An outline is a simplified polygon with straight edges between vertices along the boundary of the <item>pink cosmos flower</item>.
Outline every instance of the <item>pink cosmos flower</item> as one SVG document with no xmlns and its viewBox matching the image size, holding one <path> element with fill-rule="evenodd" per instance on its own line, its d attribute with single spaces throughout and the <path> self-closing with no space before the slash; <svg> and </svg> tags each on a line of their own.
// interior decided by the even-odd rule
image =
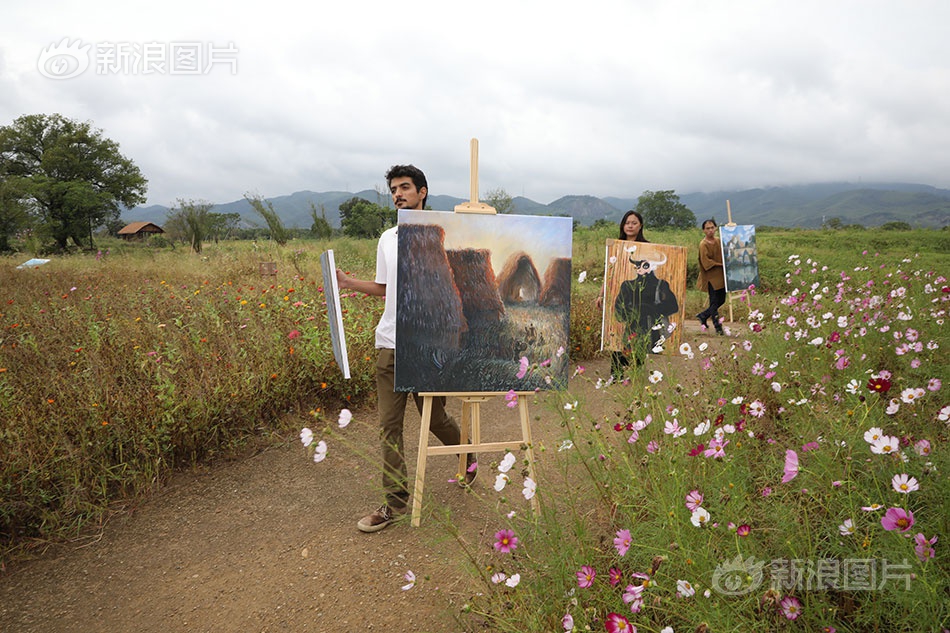
<svg viewBox="0 0 950 633">
<path fill-rule="evenodd" d="M 914 519 L 912 511 L 906 511 L 901 508 L 891 507 L 885 513 L 881 520 L 882 527 L 888 531 L 893 531 L 898 530 L 901 532 L 907 532 L 914 524 Z"/>
<path fill-rule="evenodd" d="M 812 450 L 816 450 L 819 448 L 819 444 L 816 442 L 809 442 L 802 446 L 802 450 L 803 452 L 807 452 Z"/>
<path fill-rule="evenodd" d="M 720 439 L 719 437 L 711 439 L 709 446 L 703 453 L 705 457 L 709 458 L 720 459 L 725 457 L 724 449 L 726 445 L 730 443 L 729 440 Z"/>
<path fill-rule="evenodd" d="M 751 531 L 751 527 L 747 524 L 743 524 L 737 527 L 737 535 L 741 537 L 745 537 L 749 535 Z"/>
<path fill-rule="evenodd" d="M 632 538 L 629 529 L 623 529 L 616 532 L 616 537 L 613 542 L 619 556 L 624 557 L 632 543 Z"/>
<path fill-rule="evenodd" d="M 918 455 L 924 456 L 928 456 L 931 452 L 931 445 L 929 441 L 925 439 L 920 440 L 914 444 L 914 448 Z"/>
<path fill-rule="evenodd" d="M 565 631 L 572 631 L 574 624 L 574 620 L 570 613 L 566 613 L 562 619 L 562 626 Z"/>
<path fill-rule="evenodd" d="M 691 513 L 696 511 L 701 505 L 704 499 L 703 495 L 697 490 L 691 490 L 686 496 L 686 507 Z"/>
<path fill-rule="evenodd" d="M 503 529 L 496 532 L 494 547 L 499 553 L 511 553 L 518 545 L 518 539 L 513 531 L 509 529 Z"/>
<path fill-rule="evenodd" d="M 922 563 L 935 556 L 935 552 L 933 546 L 937 541 L 937 536 L 934 536 L 930 539 L 928 541 L 923 533 L 919 533 L 914 536 L 915 544 L 915 552 Z"/>
<path fill-rule="evenodd" d="M 786 484 L 797 476 L 799 468 L 799 462 L 797 453 L 792 450 L 787 450 L 786 453 L 784 468 L 784 473 L 781 482 Z"/>
<path fill-rule="evenodd" d="M 941 379 L 937 378 L 933 378 L 928 381 L 927 389 L 933 392 L 938 391 L 942 388 L 942 383 Z"/>
<path fill-rule="evenodd" d="M 517 406 L 518 402 L 518 398 L 517 393 L 513 390 L 509 390 L 509 392 L 505 395 L 506 405 L 509 408 L 513 408 Z"/>
<path fill-rule="evenodd" d="M 293 340 L 301 336 L 301 332 L 298 330 L 294 329 L 288 333 L 288 339 Z"/>
<path fill-rule="evenodd" d="M 798 618 L 801 613 L 801 602 L 796 598 L 791 596 L 787 596 L 781 600 L 779 606 L 783 614 L 788 620 L 794 620 Z"/>
<path fill-rule="evenodd" d="M 610 586 L 617 586 L 622 579 L 623 574 L 621 570 L 615 567 L 611 567 L 608 573 L 609 580 Z"/>
<path fill-rule="evenodd" d="M 520 379 L 524 378 L 528 370 L 529 366 L 529 362 L 526 356 L 522 356 L 519 363 L 519 370 L 516 375 L 517 378 Z"/>
<path fill-rule="evenodd" d="M 625 590 L 622 598 L 624 602 L 629 604 L 632 613 L 637 613 L 641 610 L 643 603 L 643 597 L 644 585 L 628 585 Z"/>
<path fill-rule="evenodd" d="M 607 616 L 605 621 L 605 625 L 607 633 L 637 633 L 637 629 L 623 616 L 614 612 L 610 612 Z"/>
<path fill-rule="evenodd" d="M 655 440 L 651 440 L 647 446 L 647 452 L 651 454 L 656 454 L 659 450 L 659 444 Z"/>
<path fill-rule="evenodd" d="M 587 565 L 583 565 L 580 570 L 576 572 L 576 575 L 578 583 L 578 587 L 583 588 L 588 588 L 592 586 L 594 578 L 596 577 L 596 572 L 593 567 Z"/>
</svg>

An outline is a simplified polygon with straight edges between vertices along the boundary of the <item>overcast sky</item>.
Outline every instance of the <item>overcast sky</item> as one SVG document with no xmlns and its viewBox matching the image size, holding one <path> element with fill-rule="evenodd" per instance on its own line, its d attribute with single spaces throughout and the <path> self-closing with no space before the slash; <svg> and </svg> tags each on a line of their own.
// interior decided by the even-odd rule
<svg viewBox="0 0 950 633">
<path fill-rule="evenodd" d="M 636 197 L 645 190 L 675 189 L 679 193 L 829 181 L 904 181 L 950 188 L 950 3 L 945 0 L 647 1 L 482 0 L 478 2 L 287 1 L 33 2 L 6 0 L 0 10 L 0 126 L 24 114 L 55 113 L 93 123 L 139 166 L 149 181 L 148 203 L 170 205 L 178 198 L 229 203 L 248 192 L 270 197 L 301 191 L 355 191 L 385 185 L 383 174 L 390 164 L 412 162 L 428 173 L 430 193 L 469 196 L 469 139 L 480 142 L 480 191 L 498 187 L 546 204 L 566 194 Z M 42 51 L 66 38 L 88 46 L 86 71 L 70 79 L 44 77 L 75 72 L 84 54 L 41 58 Z M 181 72 L 192 45 L 197 45 L 201 67 L 195 75 Z M 107 64 L 106 54 L 138 50 L 123 66 Z"/>
</svg>

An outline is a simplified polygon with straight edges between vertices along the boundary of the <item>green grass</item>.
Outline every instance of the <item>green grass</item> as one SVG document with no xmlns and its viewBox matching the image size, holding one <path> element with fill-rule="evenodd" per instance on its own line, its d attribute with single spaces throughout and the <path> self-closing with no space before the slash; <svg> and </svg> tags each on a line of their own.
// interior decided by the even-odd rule
<svg viewBox="0 0 950 633">
<path fill-rule="evenodd" d="M 515 588 L 491 583 L 468 603 L 471 629 L 483 622 L 496 631 L 560 630 L 563 616 L 570 612 L 578 630 L 603 630 L 609 613 L 620 613 L 643 630 L 695 630 L 704 622 L 713 630 L 936 630 L 947 625 L 947 427 L 937 414 L 947 404 L 946 387 L 931 391 L 934 377 L 946 382 L 948 234 L 940 231 L 900 232 L 768 230 L 757 235 L 762 286 L 749 305 L 736 303 L 737 346 L 718 357 L 694 349 L 705 378 L 697 392 L 678 389 L 675 374 L 653 384 L 642 374 L 604 392 L 629 419 L 594 419 L 570 392 L 545 415 L 558 420 L 573 448 L 553 453 L 538 490 L 542 513 L 507 516 L 504 502 L 497 525 L 515 528 L 521 542 L 516 554 L 480 561 L 522 576 Z M 0 271 L 0 556 L 39 540 L 70 538 L 100 519 L 112 503 L 146 494 L 176 469 L 236 454 L 249 442 L 284 439 L 303 414 L 357 406 L 374 395 L 373 331 L 383 305 L 376 297 L 345 296 L 343 307 L 353 380 L 345 381 L 331 359 L 318 253 L 333 247 L 340 267 L 365 279 L 374 274 L 375 241 L 341 239 L 322 242 L 292 241 L 287 247 L 233 242 L 207 245 L 202 255 L 116 242 L 103 243 L 101 254 L 63 256 L 36 270 L 14 270 L 26 257 L 6 258 Z M 874 592 L 809 588 L 797 584 L 772 590 L 770 568 L 753 592 L 725 594 L 725 567 L 736 558 L 758 562 L 872 560 L 907 561 L 915 577 L 908 591 L 897 580 Z M 604 240 L 615 232 L 580 230 L 574 235 L 571 361 L 581 362 L 599 355 L 600 312 L 594 303 L 602 282 Z M 860 510 L 872 502 L 913 511 L 916 522 L 909 535 L 938 536 L 934 560 L 918 561 L 913 540 L 883 529 L 880 514 Z M 694 427 L 722 415 L 721 424 L 746 427 L 729 435 L 722 459 L 687 455 L 700 441 L 708 446 L 713 430 L 694 436 Z M 871 453 L 862 435 L 872 426 L 904 439 L 903 458 Z M 715 527 L 694 528 L 683 500 L 690 490 L 700 490 Z M 642 610 L 634 615 L 622 597 L 635 572 L 651 574 Z M 652 232 L 651 241 L 695 247 L 699 232 Z M 924 388 L 924 396 L 889 415 L 886 400 L 909 388 Z M 701 310 L 707 297 L 694 288 L 696 264 L 690 261 L 686 314 Z M 780 484 L 787 449 L 797 451 L 802 470 L 789 484 Z M 920 490 L 904 495 L 893 491 L 890 478 L 903 472 L 918 479 Z M 868 378 L 883 370 L 893 372 L 888 396 L 867 391 Z M 788 596 L 801 601 L 801 617 L 787 620 L 775 604 Z M 622 558 L 612 545 L 617 530 L 630 529 L 633 546 Z M 578 588 L 575 574 L 583 564 L 598 573 L 592 588 Z M 924 348 L 897 355 L 910 327 Z M 653 417 L 634 444 L 623 425 Z M 675 416 L 688 433 L 675 439 L 662 430 Z M 677 580 L 690 581 L 696 595 L 676 598 Z M 260 277 L 258 264 L 277 262 L 277 276 Z M 913 449 L 920 440 L 929 440 L 933 451 L 924 458 Z M 624 575 L 617 588 L 606 582 L 611 566 Z M 845 538 L 837 528 L 849 517 L 857 529 Z M 761 401 L 766 414 L 755 418 L 747 407 Z M 738 536 L 739 525 L 750 525 L 749 536 Z M 552 482 L 568 482 L 571 495 Z M 659 453 L 645 450 L 655 440 Z"/>
</svg>

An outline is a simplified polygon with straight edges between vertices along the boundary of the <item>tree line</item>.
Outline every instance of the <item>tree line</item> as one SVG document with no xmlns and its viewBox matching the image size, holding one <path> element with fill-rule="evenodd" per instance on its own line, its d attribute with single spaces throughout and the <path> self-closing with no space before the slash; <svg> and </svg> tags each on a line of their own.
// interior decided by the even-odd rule
<svg viewBox="0 0 950 633">
<path fill-rule="evenodd" d="M 55 114 L 22 115 L 10 125 L 0 127 L 0 252 L 10 251 L 13 237 L 30 234 L 43 252 L 63 251 L 71 247 L 93 249 L 94 234 L 104 231 L 115 236 L 124 225 L 120 217 L 122 209 L 145 203 L 148 181 L 134 162 L 119 151 L 119 145 L 88 122 L 80 122 Z M 211 202 L 179 199 L 168 215 L 163 228 L 169 240 L 185 242 L 197 253 L 207 240 L 269 238 L 281 244 L 306 232 L 286 228 L 270 202 L 257 195 L 244 196 L 263 221 L 264 227 L 242 227 L 239 213 L 215 213 Z M 380 203 L 384 195 L 380 192 L 376 203 L 355 196 L 340 205 L 341 235 L 357 238 L 376 238 L 397 222 L 397 210 Z M 695 228 L 697 219 L 673 191 L 645 191 L 636 204 L 648 228 Z M 312 224 L 308 236 L 325 239 L 337 233 L 327 220 L 325 207 L 318 209 L 311 203 Z M 514 199 L 502 188 L 489 190 L 483 200 L 502 214 L 515 212 Z M 600 219 L 594 226 L 612 222 Z"/>
</svg>

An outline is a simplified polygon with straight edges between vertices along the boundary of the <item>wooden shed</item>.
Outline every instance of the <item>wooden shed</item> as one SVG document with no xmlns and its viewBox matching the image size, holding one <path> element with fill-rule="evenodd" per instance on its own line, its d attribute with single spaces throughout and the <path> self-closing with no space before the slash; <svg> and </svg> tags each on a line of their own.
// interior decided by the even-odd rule
<svg viewBox="0 0 950 633">
<path fill-rule="evenodd" d="M 118 231 L 118 236 L 127 240 L 143 240 L 152 235 L 163 234 L 164 230 L 157 225 L 151 222 L 143 222 L 134 222 L 129 224 Z"/>
</svg>

